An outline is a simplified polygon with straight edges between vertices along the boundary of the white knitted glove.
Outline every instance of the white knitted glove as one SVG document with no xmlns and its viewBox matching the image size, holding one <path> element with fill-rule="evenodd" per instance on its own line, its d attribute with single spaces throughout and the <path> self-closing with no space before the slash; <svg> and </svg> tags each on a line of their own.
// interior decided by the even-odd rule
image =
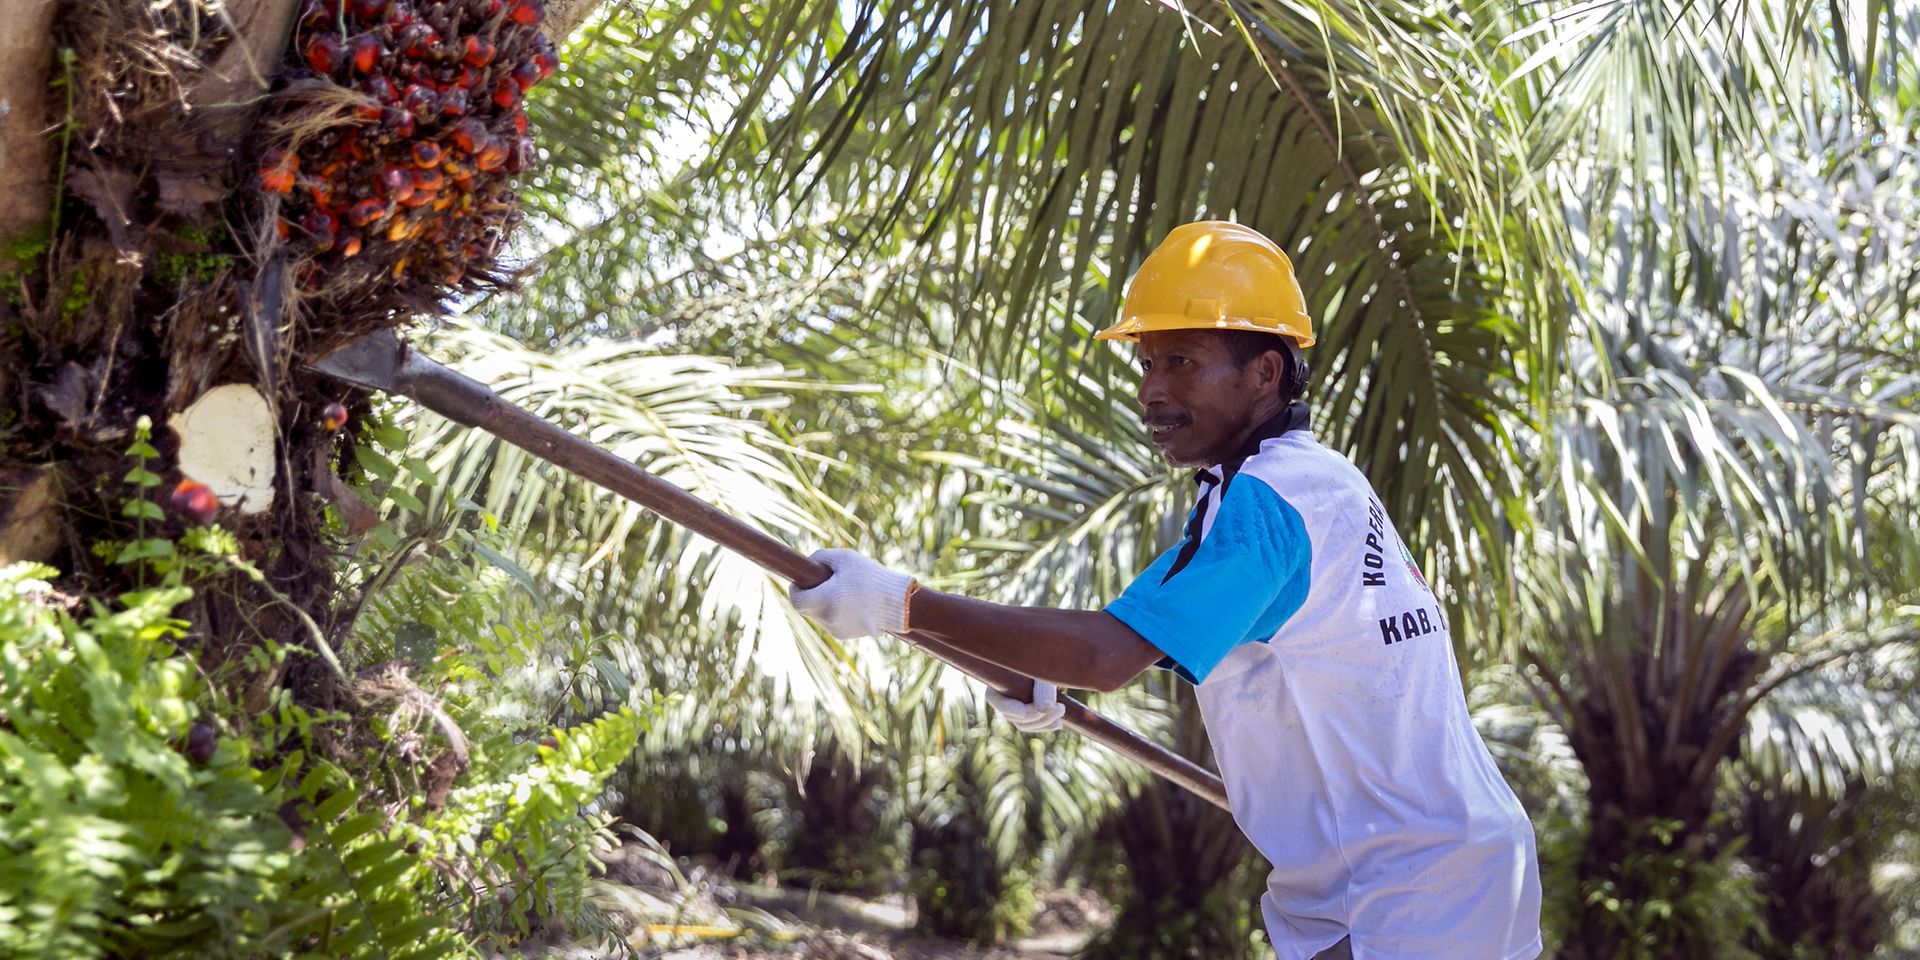
<svg viewBox="0 0 1920 960">
<path fill-rule="evenodd" d="M 1036 680 L 1033 684 L 1033 698 L 1031 703 L 1002 695 L 989 687 L 985 693 L 990 705 L 1008 719 L 1015 728 L 1030 734 L 1048 732 L 1059 729 L 1063 724 L 1065 705 L 1057 702 L 1057 690 L 1054 684 Z"/>
<path fill-rule="evenodd" d="M 889 570 L 859 552 L 848 549 L 828 549 L 815 552 L 810 558 L 829 567 L 834 572 L 827 580 L 812 588 L 796 588 L 791 591 L 791 602 L 797 611 L 819 622 L 835 637 L 842 640 L 903 631 L 907 625 L 906 606 L 908 590 L 914 580 L 909 576 Z"/>
</svg>

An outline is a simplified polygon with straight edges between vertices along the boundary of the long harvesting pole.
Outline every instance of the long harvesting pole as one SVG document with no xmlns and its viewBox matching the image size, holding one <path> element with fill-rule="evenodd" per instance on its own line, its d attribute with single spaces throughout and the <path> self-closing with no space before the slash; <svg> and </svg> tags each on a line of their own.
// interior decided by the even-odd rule
<svg viewBox="0 0 1920 960">
<path fill-rule="evenodd" d="M 388 331 L 354 340 L 311 365 L 320 372 L 363 387 L 406 396 L 459 424 L 480 429 L 634 502 L 681 527 L 712 540 L 801 587 L 817 586 L 831 575 L 830 569 L 804 556 L 782 542 L 643 469 L 502 398 L 490 388 L 413 350 Z M 1223 809 L 1231 809 L 1219 776 L 1111 721 L 1070 697 L 1061 697 L 1067 726 Z M 977 678 L 1004 695 L 1024 700 L 1031 697 L 1031 679 L 951 648 L 939 640 L 915 632 L 903 636 L 910 644 Z"/>
</svg>

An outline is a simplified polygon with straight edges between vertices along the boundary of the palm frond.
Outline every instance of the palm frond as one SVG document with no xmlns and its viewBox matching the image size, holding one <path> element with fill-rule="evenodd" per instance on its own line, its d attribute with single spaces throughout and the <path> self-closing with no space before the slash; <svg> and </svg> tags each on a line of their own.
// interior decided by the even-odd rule
<svg viewBox="0 0 1920 960">
<path fill-rule="evenodd" d="M 1254 4 L 1214 13 L 1217 37 L 1150 3 L 1071 6 L 901 0 L 832 11 L 791 2 L 745 12 L 690 2 L 649 33 L 613 14 L 604 29 L 640 37 L 638 46 L 581 43 L 577 69 L 597 82 L 560 84 L 550 119 L 560 140 L 546 217 L 559 239 L 530 251 L 546 268 L 505 328 L 545 336 L 608 329 L 698 331 L 728 325 L 767 333 L 730 339 L 745 358 L 779 354 L 785 330 L 834 329 L 851 350 L 934 351 L 981 370 L 992 383 L 983 400 L 1023 392 L 1045 405 L 1054 386 L 1087 375 L 1121 381 L 1125 370 L 1108 347 L 1077 342 L 1112 310 L 1120 279 L 1173 224 L 1199 216 L 1229 216 L 1262 228 L 1292 254 L 1323 329 L 1316 384 L 1330 441 L 1360 461 L 1432 569 L 1500 567 L 1501 529 L 1517 520 L 1507 418 L 1537 383 L 1509 377 L 1515 355 L 1551 357 L 1555 325 L 1513 322 L 1496 297 L 1515 288 L 1542 304 L 1559 281 L 1555 219 L 1508 217 L 1508 199 L 1537 189 L 1517 165 L 1505 107 L 1491 89 L 1444 65 L 1506 56 L 1474 33 L 1417 11 Z M 594 139 L 646 96 L 688 108 L 686 161 L 647 171 Z"/>
<path fill-rule="evenodd" d="M 803 695 L 845 691 L 845 656 L 795 615 L 784 601 L 784 582 L 720 548 L 488 435 L 424 414 L 415 421 L 413 439 L 443 482 L 435 492 L 437 503 L 471 502 L 498 520 L 517 548 L 516 558 L 554 598 L 596 627 L 647 645 L 690 650 L 692 658 L 726 661 L 721 648 L 707 645 L 728 642 L 736 680 L 764 670 Z M 469 323 L 456 321 L 432 335 L 428 347 L 506 398 L 789 543 L 828 540 L 838 517 L 810 488 L 797 464 L 807 452 L 779 439 L 763 422 L 767 411 L 781 403 L 779 369 L 741 367 L 713 358 L 653 354 L 635 343 L 591 342 L 559 354 L 533 350 Z"/>
</svg>

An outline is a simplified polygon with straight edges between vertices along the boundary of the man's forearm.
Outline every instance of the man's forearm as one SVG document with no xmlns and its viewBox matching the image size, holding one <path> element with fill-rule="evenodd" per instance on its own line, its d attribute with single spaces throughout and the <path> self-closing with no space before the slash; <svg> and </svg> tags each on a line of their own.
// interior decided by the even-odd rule
<svg viewBox="0 0 1920 960">
<path fill-rule="evenodd" d="M 1103 612 L 1002 605 L 924 589 L 914 595 L 909 620 L 915 632 L 924 633 L 954 649 L 1021 674 L 1062 686 L 1102 690 L 1117 689 L 1160 658 L 1160 652 L 1115 618 Z"/>
<path fill-rule="evenodd" d="M 989 687 L 1020 700 L 1028 701 L 1032 699 L 1032 677 L 1019 670 L 975 656 L 950 642 L 916 630 L 914 634 L 903 638 L 915 646 L 924 649 L 986 683 Z"/>
</svg>

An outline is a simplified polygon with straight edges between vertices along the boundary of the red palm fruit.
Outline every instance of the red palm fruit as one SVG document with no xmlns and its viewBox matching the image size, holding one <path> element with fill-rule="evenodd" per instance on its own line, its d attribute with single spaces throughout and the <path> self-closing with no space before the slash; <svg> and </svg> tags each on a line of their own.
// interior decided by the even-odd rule
<svg viewBox="0 0 1920 960">
<path fill-rule="evenodd" d="M 509 7 L 509 19 L 516 23 L 524 25 L 536 25 L 544 19 L 544 3 L 540 0 L 510 0 Z"/>
<path fill-rule="evenodd" d="M 513 82 L 524 92 L 540 81 L 541 77 L 539 67 L 530 59 L 518 63 L 514 68 L 511 75 Z"/>
<path fill-rule="evenodd" d="M 381 179 L 383 191 L 388 198 L 395 202 L 403 203 L 414 193 L 414 184 L 411 172 L 398 166 L 389 165 L 383 170 Z"/>
<path fill-rule="evenodd" d="M 269 150 L 259 173 L 261 186 L 264 191 L 276 194 L 287 194 L 293 189 L 299 165 L 299 157 L 282 147 Z"/>
<path fill-rule="evenodd" d="M 409 83 L 402 101 L 404 107 L 418 119 L 423 120 L 429 119 L 438 114 L 438 95 L 431 89 L 418 83 Z"/>
<path fill-rule="evenodd" d="M 344 47 L 338 36 L 332 33 L 319 33 L 310 39 L 305 48 L 305 57 L 309 65 L 316 71 L 323 74 L 332 74 L 344 59 Z"/>
<path fill-rule="evenodd" d="M 404 28 L 398 42 L 403 48 L 403 52 L 408 58 L 418 60 L 426 59 L 431 53 L 439 38 L 438 32 L 432 26 L 422 23 L 415 23 Z"/>
<path fill-rule="evenodd" d="M 274 226 L 277 239 L 283 242 L 289 239 L 291 230 L 290 222 L 283 218 L 276 218 Z"/>
<path fill-rule="evenodd" d="M 373 71 L 386 52 L 379 40 L 371 34 L 363 33 L 352 38 L 347 45 L 354 71 L 361 74 L 367 74 Z"/>
<path fill-rule="evenodd" d="M 449 150 L 441 168 L 447 175 L 455 178 L 470 177 L 475 168 L 472 158 L 462 150 Z"/>
<path fill-rule="evenodd" d="M 324 210 L 315 210 L 308 213 L 301 223 L 302 227 L 313 241 L 316 250 L 325 251 L 333 246 L 337 229 L 337 220 L 332 214 Z"/>
<path fill-rule="evenodd" d="M 350 10 L 358 17 L 364 21 L 377 21 L 383 18 L 388 8 L 389 0 L 348 0 Z"/>
<path fill-rule="evenodd" d="M 460 69 L 459 74 L 453 85 L 465 89 L 470 89 L 481 81 L 481 73 L 476 69 L 463 65 Z"/>
<path fill-rule="evenodd" d="M 378 220 L 387 213 L 387 205 L 378 198 L 367 198 L 356 203 L 346 211 L 347 219 L 357 226 L 363 227 Z"/>
<path fill-rule="evenodd" d="M 441 161 L 443 154 L 442 148 L 436 143 L 429 141 L 417 141 L 412 145 L 411 152 L 412 160 L 417 167 L 425 169 L 437 166 Z"/>
<path fill-rule="evenodd" d="M 413 172 L 415 195 L 427 194 L 430 200 L 431 195 L 441 190 L 445 183 L 445 177 L 439 169 L 420 169 Z"/>
<path fill-rule="evenodd" d="M 380 103 L 384 105 L 390 105 L 398 102 L 400 95 L 399 90 L 387 75 L 375 74 L 362 82 L 361 89 Z"/>
<path fill-rule="evenodd" d="M 386 239 L 391 242 L 401 242 L 411 237 L 418 232 L 418 224 L 403 217 L 395 217 L 389 225 L 386 235 Z"/>
<path fill-rule="evenodd" d="M 532 44 L 533 54 L 531 58 L 540 71 L 540 79 L 544 79 L 556 71 L 559 64 L 557 52 L 551 41 L 544 34 L 536 33 Z"/>
<path fill-rule="evenodd" d="M 458 86 L 454 86 L 444 91 L 440 96 L 440 111 L 443 115 L 452 116 L 463 116 L 467 114 L 470 104 L 469 98 L 466 90 Z"/>
<path fill-rule="evenodd" d="M 484 143 L 488 135 L 485 125 L 477 119 L 469 118 L 457 124 L 448 135 L 449 142 L 463 151 L 473 152 L 480 144 Z"/>
<path fill-rule="evenodd" d="M 492 101 L 498 107 L 505 110 L 512 110 L 517 108 L 521 98 L 521 92 L 515 81 L 510 79 L 503 79 L 496 85 L 492 94 Z"/>
<path fill-rule="evenodd" d="M 385 121 L 393 138 L 400 140 L 411 139 L 416 129 L 416 119 L 412 113 L 404 109 L 396 107 L 388 107 L 384 115 Z"/>
<path fill-rule="evenodd" d="M 211 522 L 221 506 L 218 499 L 207 485 L 185 477 L 175 487 L 171 496 L 171 503 L 174 509 L 195 522 L 203 525 Z"/>
<path fill-rule="evenodd" d="M 342 234 L 339 242 L 342 258 L 350 258 L 355 256 L 362 250 L 362 238 L 360 234 L 351 230 Z"/>
<path fill-rule="evenodd" d="M 342 403 L 335 402 L 326 406 L 321 413 L 321 425 L 329 432 L 336 431 L 346 424 L 348 417 L 348 412 Z"/>
<path fill-rule="evenodd" d="M 322 28 L 336 20 L 338 9 L 334 0 L 306 0 L 301 9 L 299 20 L 300 25 L 310 30 Z"/>
<path fill-rule="evenodd" d="M 490 41 L 470 34 L 464 39 L 462 62 L 467 66 L 477 68 L 486 66 L 492 60 L 496 53 L 496 46 Z"/>
<path fill-rule="evenodd" d="M 516 133 L 522 136 L 526 135 L 528 128 L 528 123 L 527 116 L 524 110 L 516 110 L 512 117 L 512 122 Z"/>
<path fill-rule="evenodd" d="M 474 153 L 474 162 L 479 171 L 490 172 L 503 168 L 507 158 L 509 149 L 506 143 L 497 137 L 488 137 L 482 148 Z"/>
</svg>

